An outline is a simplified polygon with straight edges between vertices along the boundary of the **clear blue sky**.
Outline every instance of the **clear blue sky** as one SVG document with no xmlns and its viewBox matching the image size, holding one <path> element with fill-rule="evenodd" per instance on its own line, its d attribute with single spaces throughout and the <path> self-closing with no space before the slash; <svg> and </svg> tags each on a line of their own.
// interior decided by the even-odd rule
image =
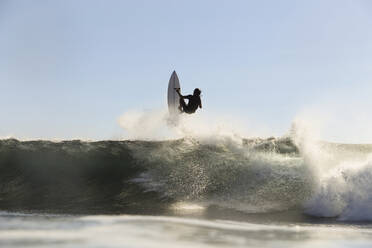
<svg viewBox="0 0 372 248">
<path fill-rule="evenodd" d="M 230 112 L 246 121 L 261 123 L 271 130 L 273 135 L 279 135 L 289 129 L 292 121 L 299 115 L 306 115 L 308 119 L 331 116 L 327 123 L 324 138 L 349 142 L 372 142 L 372 133 L 369 129 L 372 112 L 372 2 L 367 0 L 251 1 L 196 1 L 192 0 L 184 1 L 66 0 L 62 1 L 42 0 L 0 0 L 0 137 L 10 135 L 27 138 L 69 138 L 79 137 L 95 139 L 106 139 L 114 137 L 120 130 L 116 119 L 128 110 L 165 108 L 167 83 L 172 71 L 177 70 L 184 93 L 198 86 L 203 90 L 203 112 L 224 113 Z"/>
</svg>

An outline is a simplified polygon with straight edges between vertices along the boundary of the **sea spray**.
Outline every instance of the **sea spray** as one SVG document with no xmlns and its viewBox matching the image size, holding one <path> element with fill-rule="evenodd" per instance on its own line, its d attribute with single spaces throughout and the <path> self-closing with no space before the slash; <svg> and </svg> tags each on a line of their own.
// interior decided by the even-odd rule
<svg viewBox="0 0 372 248">
<path fill-rule="evenodd" d="M 177 122 L 170 121 L 168 112 L 164 109 L 156 109 L 158 110 L 138 111 L 127 111 L 118 120 L 119 124 L 125 131 L 124 139 L 137 140 L 167 140 L 178 139 L 188 137 L 199 139 L 211 140 L 214 137 L 227 137 L 241 141 L 243 137 L 262 136 L 262 132 L 254 131 L 245 124 L 241 123 L 238 119 L 230 115 L 215 115 L 201 112 L 193 115 L 183 114 L 178 117 Z"/>
<path fill-rule="evenodd" d="M 350 145 L 336 144 L 319 141 L 313 128 L 309 128 L 308 122 L 305 123 L 298 120 L 292 127 L 292 137 L 301 154 L 308 168 L 313 180 L 311 197 L 303 204 L 305 213 L 312 216 L 327 217 L 336 217 L 340 220 L 347 221 L 368 221 L 372 220 L 372 181 L 372 149 L 371 145 Z"/>
<path fill-rule="evenodd" d="M 311 199 L 305 205 L 305 212 L 311 215 L 325 217 L 338 217 L 339 220 L 348 221 L 372 221 L 372 160 L 368 159 L 363 162 L 347 161 L 340 164 L 338 168 L 329 173 L 321 179 L 321 183 Z"/>
</svg>

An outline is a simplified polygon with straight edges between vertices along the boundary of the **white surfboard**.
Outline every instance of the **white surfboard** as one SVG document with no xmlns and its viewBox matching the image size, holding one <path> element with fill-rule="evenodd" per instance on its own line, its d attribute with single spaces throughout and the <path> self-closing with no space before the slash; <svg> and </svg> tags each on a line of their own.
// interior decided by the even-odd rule
<svg viewBox="0 0 372 248">
<path fill-rule="evenodd" d="M 180 112 L 178 108 L 179 106 L 179 102 L 180 98 L 176 91 L 175 92 L 175 88 L 180 88 L 180 85 L 178 77 L 175 71 L 174 70 L 170 78 L 168 86 L 168 107 L 169 113 L 171 117 L 177 117 Z"/>
</svg>

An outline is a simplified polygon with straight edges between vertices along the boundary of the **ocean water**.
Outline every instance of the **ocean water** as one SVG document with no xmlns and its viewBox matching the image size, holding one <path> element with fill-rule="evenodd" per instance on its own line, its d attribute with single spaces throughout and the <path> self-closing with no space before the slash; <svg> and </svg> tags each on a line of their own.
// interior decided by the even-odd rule
<svg viewBox="0 0 372 248">
<path fill-rule="evenodd" d="M 335 224 L 306 224 L 282 223 L 260 224 L 248 222 L 242 220 L 238 221 L 167 216 L 125 215 L 106 215 L 76 216 L 8 213 L 2 212 L 0 219 L 0 247 L 371 247 L 372 233 L 370 225 Z"/>
<path fill-rule="evenodd" d="M 225 137 L 210 139 L 185 138 L 167 141 L 110 141 L 88 142 L 78 140 L 57 142 L 47 141 L 20 141 L 13 139 L 0 140 L 0 247 L 216 247 L 372 247 L 372 145 L 350 145 L 308 141 L 289 137 L 262 139 L 233 139 Z"/>
</svg>

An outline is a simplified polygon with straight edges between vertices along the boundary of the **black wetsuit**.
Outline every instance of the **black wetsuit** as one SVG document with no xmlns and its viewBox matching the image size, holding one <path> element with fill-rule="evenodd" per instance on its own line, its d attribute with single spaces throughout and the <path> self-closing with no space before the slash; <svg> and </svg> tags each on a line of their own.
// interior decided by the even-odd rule
<svg viewBox="0 0 372 248">
<path fill-rule="evenodd" d="M 180 104 L 182 108 L 183 112 L 190 114 L 195 112 L 200 105 L 201 107 L 201 101 L 200 96 L 192 95 L 188 95 L 180 98 Z M 189 99 L 188 104 L 185 103 L 184 99 Z"/>
</svg>

